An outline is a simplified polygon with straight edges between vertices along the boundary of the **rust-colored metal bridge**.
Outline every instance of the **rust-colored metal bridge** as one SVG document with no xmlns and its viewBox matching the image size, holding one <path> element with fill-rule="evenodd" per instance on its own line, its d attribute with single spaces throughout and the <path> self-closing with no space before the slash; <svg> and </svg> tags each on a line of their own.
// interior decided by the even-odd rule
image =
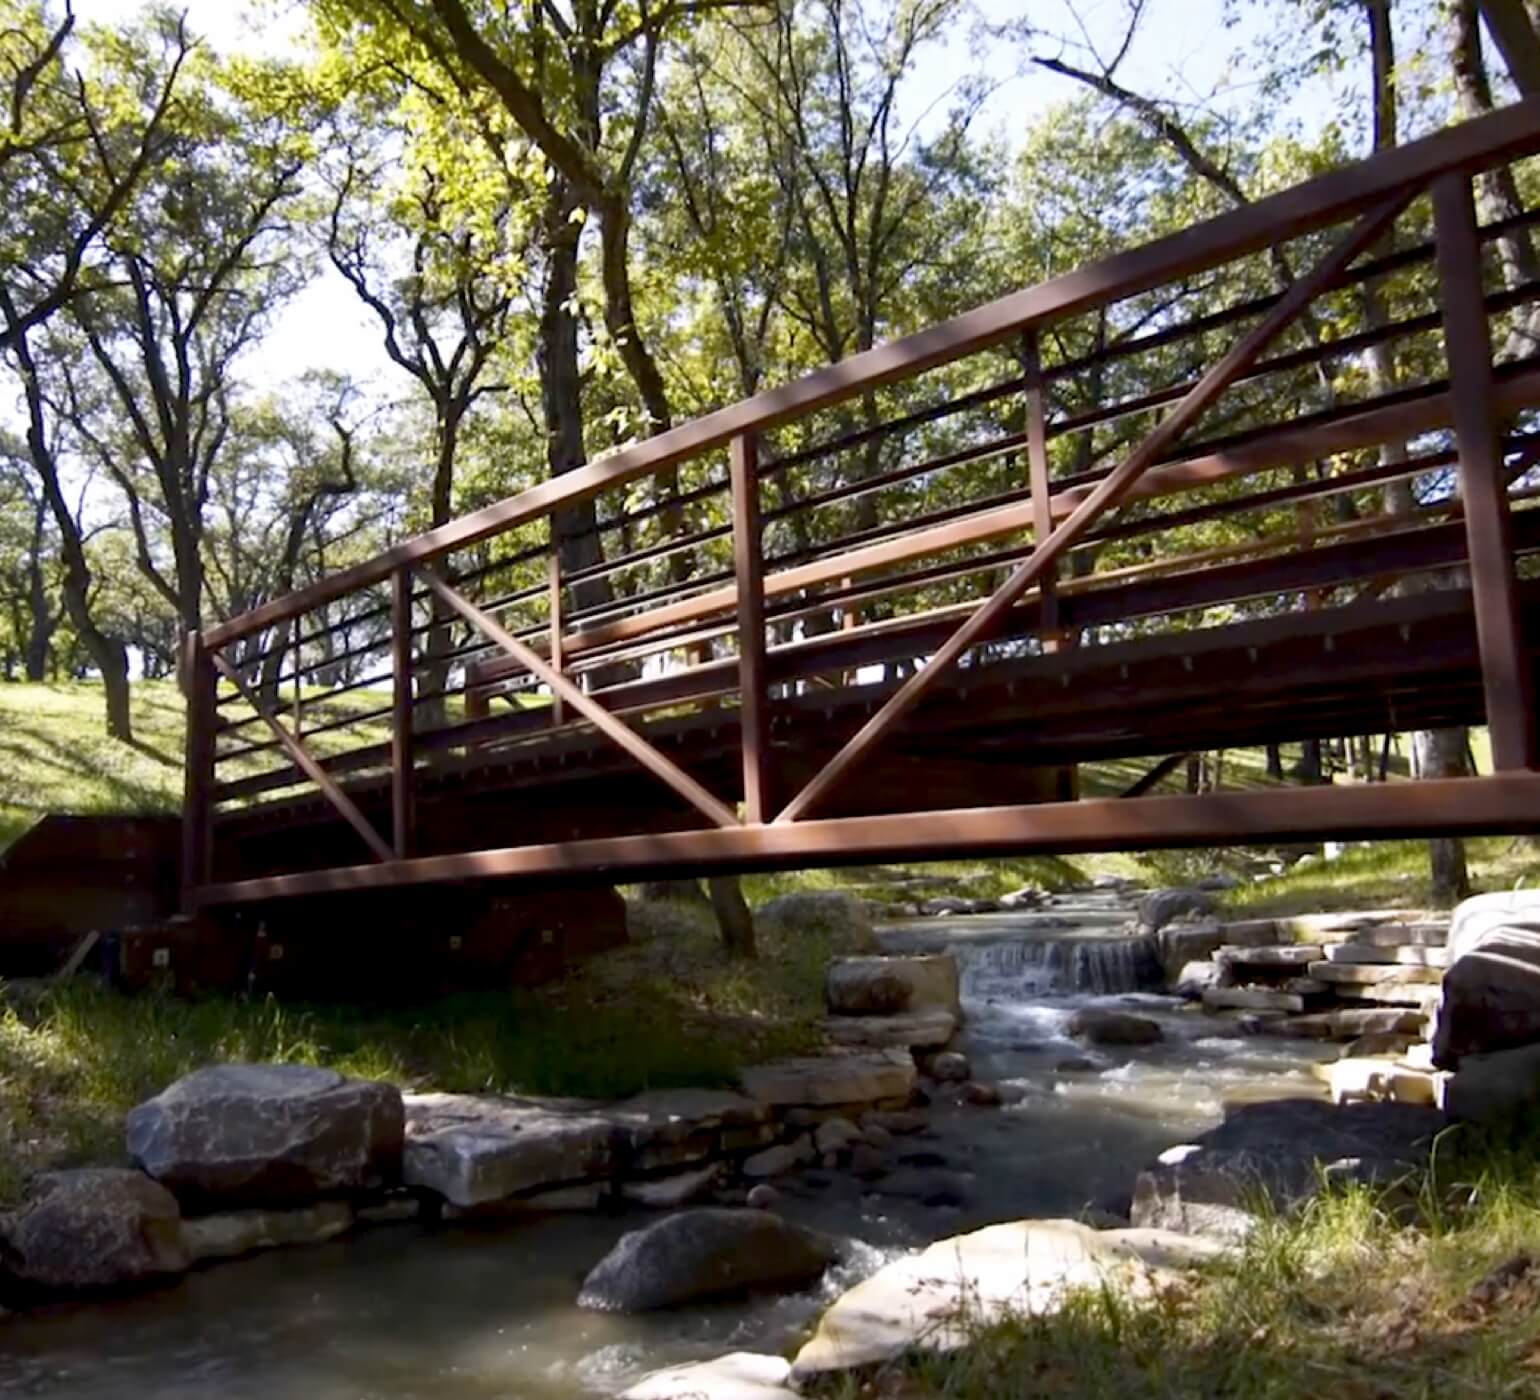
<svg viewBox="0 0 1540 1400">
<path fill-rule="evenodd" d="M 1540 213 L 1480 199 L 1494 173 L 1540 152 L 1540 102 L 1531 100 L 1007 297 L 615 452 L 190 638 L 183 901 L 191 909 L 450 881 L 612 878 L 972 853 L 1153 847 L 1277 838 L 1540 830 L 1534 691 L 1540 635 L 1540 434 L 1529 427 L 1540 400 L 1540 277 L 1530 244 Z M 1081 800 L 1076 765 L 1100 759 L 1481 722 L 1489 725 L 1495 773 L 1463 779 Z"/>
</svg>

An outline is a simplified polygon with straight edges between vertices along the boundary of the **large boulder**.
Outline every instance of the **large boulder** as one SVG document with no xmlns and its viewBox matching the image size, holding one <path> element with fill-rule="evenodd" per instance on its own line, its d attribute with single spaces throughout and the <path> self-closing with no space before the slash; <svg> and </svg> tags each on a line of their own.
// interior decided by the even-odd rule
<svg viewBox="0 0 1540 1400">
<path fill-rule="evenodd" d="M 612 1311 L 639 1312 L 757 1289 L 794 1289 L 817 1280 L 839 1255 L 834 1241 L 795 1226 L 764 1210 L 709 1209 L 683 1211 L 623 1237 L 586 1277 L 578 1301 L 581 1307 Z"/>
<path fill-rule="evenodd" d="M 1407 1179 L 1425 1164 L 1433 1138 L 1446 1120 L 1433 1108 L 1401 1103 L 1359 1103 L 1337 1106 L 1314 1099 L 1280 1099 L 1233 1108 L 1219 1127 L 1162 1154 L 1160 1161 L 1137 1176 L 1131 1215 L 1134 1225 L 1233 1239 L 1249 1234 L 1269 1199 L 1273 1208 L 1288 1211 L 1317 1194 L 1325 1181 L 1359 1180 L 1387 1186 Z"/>
<path fill-rule="evenodd" d="M 158 1281 L 186 1270 L 189 1261 L 183 1240 L 179 1204 L 168 1190 L 137 1171 L 114 1168 L 93 1168 L 49 1173 L 37 1178 L 27 1203 L 0 1222 L 6 1291 L 10 1301 L 28 1301 L 30 1297 L 108 1290 Z"/>
<path fill-rule="evenodd" d="M 1124 1046 L 1152 1044 L 1163 1040 L 1163 1033 L 1158 1023 L 1146 1017 L 1108 1009 L 1087 1007 L 1076 1011 L 1071 1018 L 1067 1028 L 1070 1036 L 1095 1044 Z"/>
<path fill-rule="evenodd" d="M 902 1011 L 943 1010 L 961 1022 L 960 979 L 956 958 L 948 953 L 924 956 L 854 957 L 837 959 L 830 965 L 825 986 L 829 1010 L 836 1015 L 887 1015 Z"/>
<path fill-rule="evenodd" d="M 372 1189 L 393 1182 L 399 1174 L 403 1136 L 403 1097 L 393 1085 L 347 1078 L 333 1070 L 293 1064 L 229 1064 L 197 1070 L 131 1111 L 127 1118 L 127 1147 L 132 1160 L 182 1198 L 193 1202 L 298 1203 L 322 1196 Z"/>
<path fill-rule="evenodd" d="M 979 1330 L 1008 1317 L 1041 1317 L 1056 1310 L 1072 1290 L 1110 1288 L 1135 1297 L 1176 1281 L 1181 1270 L 1216 1257 L 1224 1248 L 1212 1241 L 1196 1240 L 1162 1231 L 1128 1230 L 1099 1231 L 1069 1220 L 1025 1220 L 993 1226 L 933 1244 L 924 1251 L 895 1260 L 839 1298 L 824 1315 L 813 1338 L 798 1353 L 790 1376 L 798 1389 L 826 1374 L 881 1364 L 912 1350 L 949 1351 L 968 1344 Z"/>
<path fill-rule="evenodd" d="M 1212 914 L 1216 906 L 1213 895 L 1203 890 L 1187 887 L 1178 887 L 1152 891 L 1141 898 L 1137 908 L 1138 921 L 1141 927 L 1149 932 L 1158 933 L 1168 925 L 1180 919 L 1200 918 Z"/>
<path fill-rule="evenodd" d="M 837 891 L 802 891 L 779 896 L 767 902 L 754 912 L 755 926 L 761 933 L 771 937 L 791 938 L 809 935 L 824 935 L 838 948 L 859 951 L 875 948 L 875 931 L 866 902 L 848 893 Z"/>
<path fill-rule="evenodd" d="M 1514 1049 L 1483 1055 L 1467 1055 L 1461 1059 L 1458 1070 L 1448 1076 L 1443 1086 L 1443 1108 L 1452 1119 L 1481 1122 L 1498 1122 L 1540 1101 L 1540 1042 Z"/>
<path fill-rule="evenodd" d="M 1435 1064 L 1453 1069 L 1462 1057 L 1511 1049 L 1540 1040 L 1540 890 L 1517 890 L 1477 896 L 1458 905 L 1453 917 L 1447 946 L 1449 966 L 1443 977 L 1443 996 L 1433 1041 Z"/>
</svg>

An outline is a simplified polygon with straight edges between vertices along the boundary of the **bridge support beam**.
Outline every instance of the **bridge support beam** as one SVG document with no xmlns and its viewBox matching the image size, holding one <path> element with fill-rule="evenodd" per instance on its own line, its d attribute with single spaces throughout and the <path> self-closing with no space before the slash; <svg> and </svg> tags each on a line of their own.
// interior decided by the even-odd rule
<svg viewBox="0 0 1540 1400">
<path fill-rule="evenodd" d="M 1433 187 L 1438 269 L 1473 598 L 1494 767 L 1499 771 L 1532 769 L 1536 766 L 1536 731 L 1531 675 L 1524 649 L 1512 542 L 1512 528 L 1494 386 L 1489 324 L 1484 299 L 1482 252 L 1469 173 L 1456 172 L 1440 177 Z"/>
<path fill-rule="evenodd" d="M 750 824 L 762 823 L 771 816 L 769 789 L 768 689 L 765 649 L 765 610 L 757 439 L 752 435 L 735 437 L 729 450 L 738 631 L 740 711 L 745 819 Z"/>
</svg>

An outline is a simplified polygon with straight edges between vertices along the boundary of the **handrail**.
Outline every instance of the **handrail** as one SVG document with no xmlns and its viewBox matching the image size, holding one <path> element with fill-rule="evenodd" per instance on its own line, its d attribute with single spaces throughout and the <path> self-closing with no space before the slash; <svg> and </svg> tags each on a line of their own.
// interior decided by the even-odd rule
<svg viewBox="0 0 1540 1400">
<path fill-rule="evenodd" d="M 401 543 L 374 558 L 203 631 L 202 647 L 217 648 L 358 590 L 385 582 L 400 568 L 417 565 L 596 496 L 601 492 L 866 392 L 1004 342 L 1010 337 L 1323 228 L 1424 186 L 1441 173 L 1475 173 L 1540 150 L 1540 97 L 1535 97 L 1308 181 L 1197 225 L 1026 289 L 691 421 Z"/>
</svg>

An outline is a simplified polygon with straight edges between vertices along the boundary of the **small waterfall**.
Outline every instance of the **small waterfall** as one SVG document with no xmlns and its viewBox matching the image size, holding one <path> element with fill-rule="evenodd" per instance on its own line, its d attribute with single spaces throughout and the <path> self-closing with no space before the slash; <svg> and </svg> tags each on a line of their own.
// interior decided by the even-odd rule
<svg viewBox="0 0 1540 1400">
<path fill-rule="evenodd" d="M 1107 995 L 1133 991 L 1159 984 L 1161 977 L 1157 940 L 1150 936 L 1118 938 L 1036 939 L 956 948 L 961 965 L 963 997 L 970 1000 L 1025 1001 L 1045 996 L 1072 994 Z"/>
</svg>

